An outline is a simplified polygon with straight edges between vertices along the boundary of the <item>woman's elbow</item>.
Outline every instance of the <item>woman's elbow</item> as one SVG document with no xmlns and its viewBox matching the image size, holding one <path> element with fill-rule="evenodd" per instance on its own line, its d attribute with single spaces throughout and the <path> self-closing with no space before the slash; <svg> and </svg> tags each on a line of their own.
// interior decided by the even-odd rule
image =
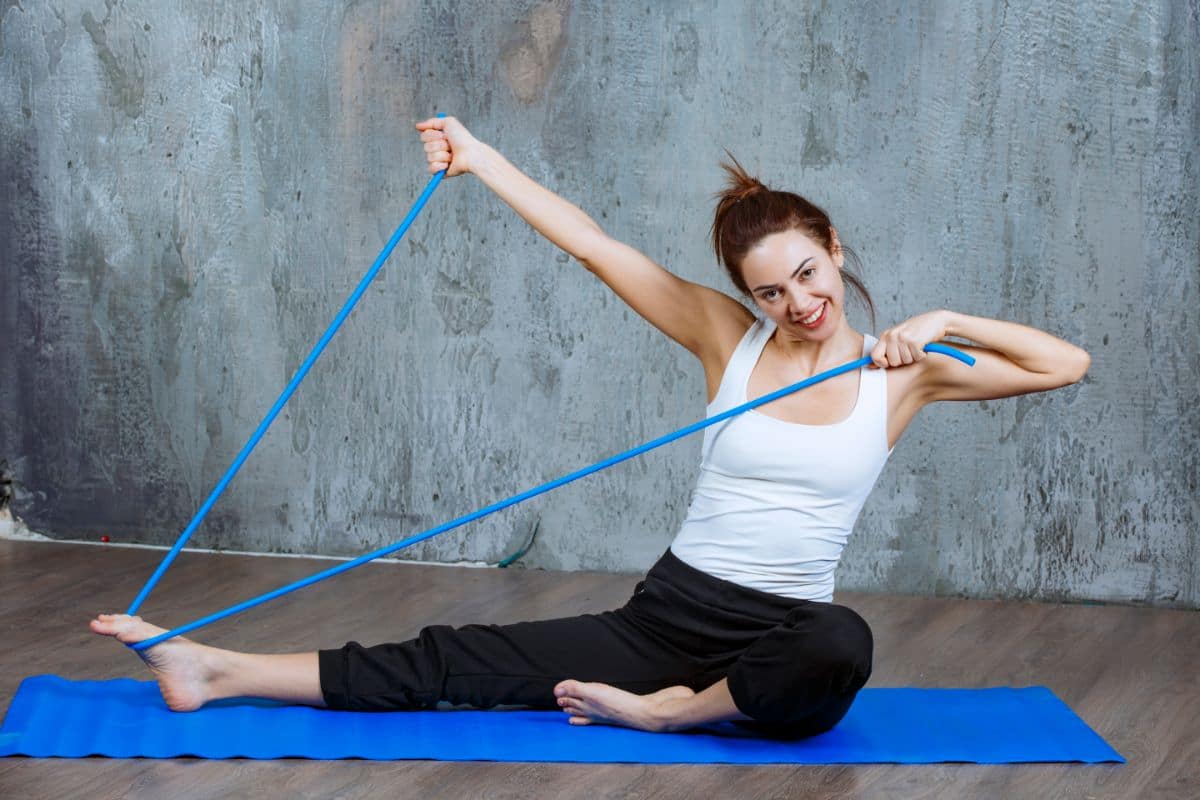
<svg viewBox="0 0 1200 800">
<path fill-rule="evenodd" d="M 594 272 L 597 261 L 611 245 L 611 240 L 604 231 L 597 226 L 594 230 L 587 231 L 568 252 L 590 272 Z"/>
<path fill-rule="evenodd" d="M 1081 348 L 1073 346 L 1073 352 L 1070 365 L 1067 370 L 1065 375 L 1066 379 L 1063 385 L 1067 385 L 1076 383 L 1082 380 L 1088 371 L 1091 363 L 1091 358 L 1089 353 Z"/>
</svg>

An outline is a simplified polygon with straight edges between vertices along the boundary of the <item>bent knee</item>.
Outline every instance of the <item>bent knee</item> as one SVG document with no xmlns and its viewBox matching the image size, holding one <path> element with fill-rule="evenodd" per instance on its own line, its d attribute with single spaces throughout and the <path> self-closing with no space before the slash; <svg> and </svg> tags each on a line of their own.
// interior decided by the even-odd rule
<svg viewBox="0 0 1200 800">
<path fill-rule="evenodd" d="M 768 715 L 767 719 L 754 718 L 737 723 L 764 736 L 783 739 L 799 739 L 820 735 L 831 730 L 844 719 L 855 699 L 854 694 L 837 697 L 831 697 L 814 707 L 806 709 L 802 712 L 789 715 Z"/>
<path fill-rule="evenodd" d="M 857 612 L 845 606 L 830 604 L 812 604 L 794 610 L 788 614 L 783 624 L 803 634 L 791 640 L 795 647 L 794 660 L 811 674 L 814 669 L 823 669 L 830 678 L 830 689 L 837 693 L 856 691 L 865 685 L 871 674 L 873 659 L 873 634 L 868 624 Z"/>
<path fill-rule="evenodd" d="M 781 624 L 748 650 L 731 669 L 728 677 L 731 694 L 740 712 L 762 723 L 797 725 L 811 734 L 823 725 L 828 729 L 842 717 L 857 693 L 867 682 L 872 671 L 873 638 L 870 628 L 862 617 L 849 608 L 827 604 L 808 603 L 792 610 Z"/>
</svg>

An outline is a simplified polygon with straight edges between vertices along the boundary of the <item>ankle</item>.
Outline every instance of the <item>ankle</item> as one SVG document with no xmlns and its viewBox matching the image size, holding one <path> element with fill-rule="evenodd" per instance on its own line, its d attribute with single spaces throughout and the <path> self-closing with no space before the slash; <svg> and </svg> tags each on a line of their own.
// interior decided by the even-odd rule
<svg viewBox="0 0 1200 800">
<path fill-rule="evenodd" d="M 688 705 L 688 698 L 673 697 L 665 699 L 653 704 L 650 709 L 651 729 L 656 732 L 674 732 L 688 727 L 686 710 Z"/>
<path fill-rule="evenodd" d="M 238 689 L 234 684 L 237 673 L 231 662 L 237 653 L 204 645 L 196 645 L 194 656 L 198 676 L 203 683 L 209 700 L 223 699 L 240 696 Z"/>
</svg>

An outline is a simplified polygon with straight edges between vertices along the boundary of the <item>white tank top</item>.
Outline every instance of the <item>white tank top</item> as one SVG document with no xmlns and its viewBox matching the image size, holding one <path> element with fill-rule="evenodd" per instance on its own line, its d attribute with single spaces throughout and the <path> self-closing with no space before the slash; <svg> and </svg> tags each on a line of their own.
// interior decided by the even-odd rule
<svg viewBox="0 0 1200 800">
<path fill-rule="evenodd" d="M 859 369 L 859 394 L 849 417 L 832 425 L 808 425 L 787 422 L 752 410 L 705 429 L 699 478 L 685 521 L 670 547 L 676 556 L 693 567 L 736 584 L 782 596 L 831 603 L 835 570 L 849 534 L 890 453 L 887 443 L 886 370 Z M 768 320 L 757 320 L 745 334 L 727 364 L 716 396 L 707 408 L 709 417 L 748 401 L 746 383 L 776 325 Z M 863 355 L 867 355 L 877 339 L 864 335 Z"/>
</svg>

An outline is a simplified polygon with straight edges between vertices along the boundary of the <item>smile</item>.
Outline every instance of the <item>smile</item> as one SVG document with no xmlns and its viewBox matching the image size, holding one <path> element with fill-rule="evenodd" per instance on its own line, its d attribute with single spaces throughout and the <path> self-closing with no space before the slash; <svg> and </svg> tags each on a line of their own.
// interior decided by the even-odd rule
<svg viewBox="0 0 1200 800">
<path fill-rule="evenodd" d="M 817 327 L 824 319 L 827 306 L 827 302 L 822 302 L 820 306 L 809 315 L 803 319 L 799 320 L 799 324 L 806 327 Z"/>
</svg>

